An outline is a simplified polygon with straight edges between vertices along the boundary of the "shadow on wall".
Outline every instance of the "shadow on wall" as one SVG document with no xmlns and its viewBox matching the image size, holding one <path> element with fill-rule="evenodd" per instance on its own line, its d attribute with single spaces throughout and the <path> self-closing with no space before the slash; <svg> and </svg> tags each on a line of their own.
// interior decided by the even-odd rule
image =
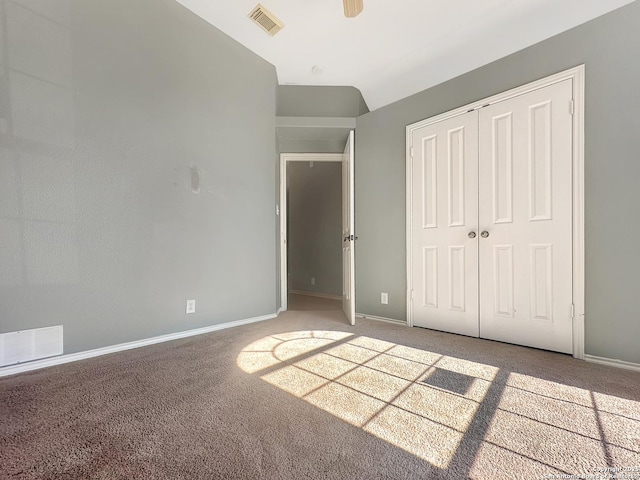
<svg viewBox="0 0 640 480">
<path fill-rule="evenodd" d="M 56 2 L 55 7 L 45 2 L 30 2 L 28 8 L 17 2 L 2 1 L 0 5 L 0 123 L 0 263 L 0 287 L 66 285 L 78 283 L 78 224 L 76 208 L 74 155 L 76 147 L 75 132 L 73 71 L 69 8 L 65 2 Z M 47 52 L 47 58 L 41 58 L 37 52 Z"/>
</svg>

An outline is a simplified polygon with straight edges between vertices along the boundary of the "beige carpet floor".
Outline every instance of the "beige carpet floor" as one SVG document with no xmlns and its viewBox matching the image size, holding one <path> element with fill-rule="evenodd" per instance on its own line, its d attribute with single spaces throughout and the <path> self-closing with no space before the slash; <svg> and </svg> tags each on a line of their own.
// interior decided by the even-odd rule
<svg viewBox="0 0 640 480">
<path fill-rule="evenodd" d="M 0 379 L 0 479 L 416 479 L 615 478 L 640 479 L 640 373 L 581 362 L 565 355 L 369 320 L 359 320 L 355 327 L 349 326 L 335 301 L 292 297 L 289 311 L 273 320 L 82 361 Z"/>
</svg>

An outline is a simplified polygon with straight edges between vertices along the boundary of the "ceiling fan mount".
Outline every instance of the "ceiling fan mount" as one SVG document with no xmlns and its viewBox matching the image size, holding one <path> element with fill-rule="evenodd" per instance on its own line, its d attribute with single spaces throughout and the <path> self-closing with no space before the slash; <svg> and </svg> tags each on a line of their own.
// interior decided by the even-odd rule
<svg viewBox="0 0 640 480">
<path fill-rule="evenodd" d="M 360 14 L 363 10 L 363 0 L 343 0 L 344 13 L 345 17 L 349 18 L 353 18 Z"/>
</svg>

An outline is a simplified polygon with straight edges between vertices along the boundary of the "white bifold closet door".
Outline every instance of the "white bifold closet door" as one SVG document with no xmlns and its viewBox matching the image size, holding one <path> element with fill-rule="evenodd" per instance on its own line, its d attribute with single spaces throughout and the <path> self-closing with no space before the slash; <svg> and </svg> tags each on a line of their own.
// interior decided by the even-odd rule
<svg viewBox="0 0 640 480">
<path fill-rule="evenodd" d="M 414 133 L 413 144 L 414 150 L 412 176 L 412 259 L 413 313 L 414 325 L 471 336 L 478 336 L 478 241 L 468 235 L 478 229 L 478 112 L 474 111 L 421 128 Z"/>
<path fill-rule="evenodd" d="M 479 236 L 480 337 L 568 353 L 572 353 L 572 115 L 571 111 L 572 81 L 564 81 L 481 109 L 479 113 L 479 227 L 488 237 Z"/>
<path fill-rule="evenodd" d="M 568 353 L 572 351 L 572 118 L 571 110 L 572 82 L 567 80 L 413 131 L 411 247 L 412 265 L 411 271 L 413 324 L 419 326 Z"/>
</svg>

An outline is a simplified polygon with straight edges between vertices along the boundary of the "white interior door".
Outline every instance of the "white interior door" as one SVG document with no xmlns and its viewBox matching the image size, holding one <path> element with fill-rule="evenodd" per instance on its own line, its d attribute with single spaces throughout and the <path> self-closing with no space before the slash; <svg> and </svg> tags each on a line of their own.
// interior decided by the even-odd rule
<svg viewBox="0 0 640 480">
<path fill-rule="evenodd" d="M 342 166 L 342 206 L 343 210 L 342 217 L 343 226 L 342 230 L 343 248 L 343 310 L 351 325 L 355 325 L 355 279 L 354 256 L 355 239 L 354 226 L 354 132 L 350 131 L 343 155 Z"/>
<path fill-rule="evenodd" d="M 480 306 L 480 337 L 568 353 L 572 351 L 572 81 L 565 81 L 482 108 L 479 114 L 479 225 L 482 233 L 479 240 Z"/>
<path fill-rule="evenodd" d="M 412 289 L 410 305 L 414 325 L 472 336 L 479 336 L 478 317 L 478 239 L 477 235 L 478 215 L 478 112 L 474 111 L 414 130 L 412 141 L 413 149 L 412 159 L 411 254 L 412 259 L 411 280 Z"/>
</svg>

